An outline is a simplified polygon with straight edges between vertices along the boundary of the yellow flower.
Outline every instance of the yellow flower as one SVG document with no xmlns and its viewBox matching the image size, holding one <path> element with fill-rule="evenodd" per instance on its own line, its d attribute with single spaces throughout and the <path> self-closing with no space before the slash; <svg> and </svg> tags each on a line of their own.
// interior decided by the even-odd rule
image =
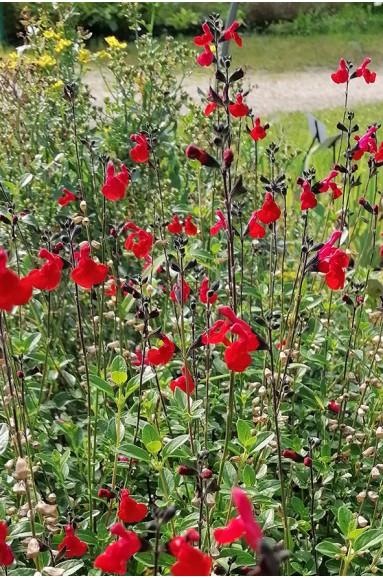
<svg viewBox="0 0 383 578">
<path fill-rule="evenodd" d="M 107 51 L 103 50 L 95 54 L 96 58 L 101 59 L 105 58 L 106 59 L 110 59 L 112 58 L 110 54 Z"/>
<path fill-rule="evenodd" d="M 49 87 L 55 90 L 61 89 L 64 86 L 64 82 L 61 80 L 59 80 Z"/>
<path fill-rule="evenodd" d="M 67 47 L 71 45 L 72 43 L 70 40 L 66 39 L 60 39 L 54 48 L 55 52 L 59 53 Z"/>
<path fill-rule="evenodd" d="M 105 38 L 105 40 L 110 47 L 113 48 L 120 49 L 124 49 L 127 47 L 127 43 L 123 42 L 119 42 L 115 37 L 116 36 L 109 36 Z"/>
<path fill-rule="evenodd" d="M 43 33 L 44 37 L 49 40 L 52 39 L 57 39 L 61 38 L 59 36 L 54 30 L 50 29 L 49 30 L 45 30 Z"/>
<path fill-rule="evenodd" d="M 52 66 L 56 64 L 56 60 L 49 55 L 47 54 L 43 54 L 36 62 L 36 64 L 42 68 L 44 68 Z"/>
<path fill-rule="evenodd" d="M 10 53 L 8 57 L 8 65 L 10 69 L 14 69 L 16 66 L 20 56 L 16 51 L 14 51 Z"/>
<path fill-rule="evenodd" d="M 78 60 L 81 64 L 85 64 L 89 62 L 91 56 L 89 50 L 83 48 L 79 50 L 78 56 Z"/>
</svg>

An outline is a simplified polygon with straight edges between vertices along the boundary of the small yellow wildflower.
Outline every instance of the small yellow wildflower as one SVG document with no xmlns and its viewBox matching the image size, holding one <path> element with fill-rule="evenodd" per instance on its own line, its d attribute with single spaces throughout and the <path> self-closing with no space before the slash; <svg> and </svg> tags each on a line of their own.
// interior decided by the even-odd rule
<svg viewBox="0 0 383 578">
<path fill-rule="evenodd" d="M 89 62 L 91 57 L 89 50 L 83 48 L 79 50 L 78 56 L 78 60 L 81 64 L 85 64 Z"/>
<path fill-rule="evenodd" d="M 124 49 L 127 47 L 127 43 L 125 42 L 120 42 L 114 37 L 116 36 L 109 36 L 104 39 L 111 48 L 120 49 Z"/>
<path fill-rule="evenodd" d="M 8 57 L 8 65 L 9 69 L 14 69 L 16 66 L 20 56 L 16 51 L 14 51 L 10 53 Z"/>
<path fill-rule="evenodd" d="M 54 49 L 55 51 L 55 52 L 59 53 L 67 47 L 71 45 L 73 43 L 69 40 L 63 38 L 59 40 Z"/>
<path fill-rule="evenodd" d="M 105 50 L 103 50 L 95 54 L 96 58 L 101 59 L 110 59 L 112 58 L 110 54 Z"/>
<path fill-rule="evenodd" d="M 47 54 L 43 54 L 36 62 L 36 64 L 42 68 L 53 66 L 56 64 L 56 60 L 49 55 Z"/>
<path fill-rule="evenodd" d="M 59 39 L 60 37 L 54 30 L 50 29 L 43 31 L 43 36 L 47 39 L 49 40 L 54 39 Z"/>
<path fill-rule="evenodd" d="M 55 90 L 61 89 L 64 86 L 64 82 L 61 80 L 59 80 L 49 87 Z"/>
</svg>

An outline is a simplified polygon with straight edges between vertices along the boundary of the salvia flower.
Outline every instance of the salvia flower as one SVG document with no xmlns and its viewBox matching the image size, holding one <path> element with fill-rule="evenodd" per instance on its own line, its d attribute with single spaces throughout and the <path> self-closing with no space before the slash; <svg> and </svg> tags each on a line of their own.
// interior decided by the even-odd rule
<svg viewBox="0 0 383 578">
<path fill-rule="evenodd" d="M 242 39 L 236 31 L 239 25 L 239 21 L 234 21 L 223 33 L 223 39 L 227 41 L 233 39 L 236 44 L 240 47 L 242 47 L 243 41 L 242 43 Z"/>
<path fill-rule="evenodd" d="M 367 152 L 374 153 L 377 151 L 377 145 L 376 140 L 373 136 L 378 129 L 377 125 L 372 125 L 362 137 L 354 137 L 357 142 L 356 147 L 353 158 L 358 161 L 360 157 L 361 159 L 361 155 Z"/>
<path fill-rule="evenodd" d="M 170 222 L 167 226 L 168 231 L 172 234 L 176 234 L 178 235 L 182 233 L 183 227 L 182 229 L 182 224 L 180 223 L 178 215 L 175 214 L 171 223 Z"/>
<path fill-rule="evenodd" d="M 379 148 L 375 153 L 374 158 L 376 163 L 378 163 L 383 162 L 383 140 L 382 142 L 379 147 Z"/>
<path fill-rule="evenodd" d="M 332 401 L 328 404 L 327 408 L 334 413 L 338 414 L 340 412 L 341 408 L 341 406 L 334 401 L 336 400 L 330 400 Z"/>
<path fill-rule="evenodd" d="M 108 502 L 112 497 L 112 493 L 109 489 L 105 488 L 100 488 L 98 491 L 98 497 L 102 499 L 106 499 Z"/>
<path fill-rule="evenodd" d="M 319 272 L 325 273 L 325 281 L 329 288 L 333 290 L 343 289 L 345 282 L 345 272 L 349 263 L 349 259 L 345 252 L 341 249 L 336 248 L 332 245 L 341 237 L 341 231 L 336 231 L 318 253 L 319 262 L 318 267 Z"/>
<path fill-rule="evenodd" d="M 182 375 L 175 380 L 171 380 L 170 384 L 170 388 L 173 393 L 176 387 L 180 388 L 183 392 L 189 395 L 193 393 L 195 388 L 195 385 L 190 372 L 187 368 L 186 370 L 184 365 L 181 369 Z"/>
<path fill-rule="evenodd" d="M 356 69 L 355 73 L 354 73 L 356 77 L 363 77 L 365 81 L 367 84 L 374 83 L 376 79 L 376 72 L 372 72 L 367 68 L 370 62 L 371 62 L 371 58 L 365 58 L 365 59 L 361 65 Z"/>
<path fill-rule="evenodd" d="M 183 292 L 182 290 L 183 295 L 181 297 L 181 288 L 179 283 L 178 282 L 174 284 L 172 289 L 170 293 L 170 296 L 171 300 L 177 303 L 181 303 L 181 299 L 183 299 L 183 303 L 186 303 L 190 294 L 191 290 L 190 286 L 187 283 L 185 279 L 183 282 Z"/>
<path fill-rule="evenodd" d="M 318 188 L 320 193 L 326 192 L 330 189 L 332 192 L 333 198 L 334 200 L 342 196 L 342 191 L 333 180 L 336 178 L 339 172 L 335 170 L 331 170 L 329 174 L 326 178 L 319 182 Z"/>
<path fill-rule="evenodd" d="M 249 107 L 243 103 L 243 97 L 241 93 L 236 94 L 236 101 L 234 104 L 230 104 L 228 108 L 230 114 L 234 117 L 240 118 L 246 116 L 249 110 Z"/>
<path fill-rule="evenodd" d="M 339 68 L 335 73 L 331 74 L 331 77 L 333 81 L 337 84 L 341 84 L 346 83 L 349 79 L 349 73 L 346 62 L 343 58 L 341 58 L 339 64 Z"/>
<path fill-rule="evenodd" d="M 87 544 L 80 540 L 75 534 L 75 530 L 69 523 L 65 528 L 65 537 L 59 545 L 57 550 L 61 550 L 65 547 L 66 548 L 65 553 L 66 558 L 80 557 L 84 555 L 88 548 Z"/>
<path fill-rule="evenodd" d="M 147 365 L 150 363 L 146 357 L 143 361 L 142 354 L 142 353 L 141 349 L 137 348 L 135 351 L 135 359 L 131 362 L 133 366 L 140 367 L 142 364 Z"/>
<path fill-rule="evenodd" d="M 39 251 L 39 257 L 45 259 L 46 263 L 42 266 L 40 270 L 36 269 L 31 270 L 28 276 L 28 278 L 32 286 L 37 289 L 50 291 L 56 289 L 60 282 L 61 278 L 61 271 L 63 267 L 63 262 L 60 256 L 50 253 L 44 248 Z"/>
<path fill-rule="evenodd" d="M 214 530 L 214 537 L 218 544 L 227 544 L 236 541 L 244 536 L 247 543 L 255 552 L 259 552 L 260 544 L 263 537 L 262 530 L 259 525 L 255 520 L 252 505 L 246 494 L 240 488 L 236 487 L 232 491 L 232 500 L 237 510 L 238 516 L 232 519 L 226 527 L 222 528 L 218 528 Z"/>
<path fill-rule="evenodd" d="M 170 571 L 173 576 L 211 576 L 212 560 L 208 555 L 203 553 L 197 548 L 193 547 L 190 543 L 199 541 L 199 534 L 194 530 L 188 530 L 184 536 L 177 536 L 168 543 L 168 550 L 178 561 L 170 567 Z"/>
<path fill-rule="evenodd" d="M 198 229 L 196 225 L 192 222 L 192 215 L 189 215 L 185 218 L 184 223 L 184 232 L 189 236 L 193 236 L 197 235 L 198 231 Z"/>
<path fill-rule="evenodd" d="M 13 563 L 14 559 L 14 555 L 10 546 L 6 543 L 6 539 L 8 534 L 8 526 L 2 521 L 0 521 L 0 566 L 9 566 Z"/>
<path fill-rule="evenodd" d="M 276 221 L 280 218 L 281 214 L 281 210 L 275 202 L 273 197 L 271 193 L 267 192 L 265 195 L 265 200 L 263 204 L 261 209 L 257 213 L 257 218 L 262 224 L 268 225 Z"/>
<path fill-rule="evenodd" d="M 214 236 L 215 235 L 222 229 L 226 231 L 227 229 L 227 225 L 226 220 L 221 210 L 216 210 L 215 213 L 218 218 L 218 220 L 216 224 L 211 227 L 210 231 L 210 235 Z"/>
<path fill-rule="evenodd" d="M 117 515 L 119 519 L 128 524 L 137 523 L 142 521 L 146 516 L 148 512 L 148 508 L 145 504 L 136 502 L 135 500 L 130 497 L 130 493 L 128 489 L 123 489 L 121 493 L 121 500 Z"/>
<path fill-rule="evenodd" d="M 193 144 L 191 144 L 186 148 L 185 153 L 188 158 L 192 160 L 197 160 L 201 165 L 216 168 L 220 167 L 219 166 L 216 160 L 203 149 Z"/>
<path fill-rule="evenodd" d="M 283 451 L 281 455 L 285 458 L 291 460 L 295 462 L 299 462 L 301 457 L 296 451 L 289 449 L 287 449 Z"/>
<path fill-rule="evenodd" d="M 58 202 L 60 206 L 65 206 L 69 204 L 71 202 L 76 200 L 78 198 L 73 193 L 64 187 L 62 190 L 63 195 L 58 198 Z"/>
<path fill-rule="evenodd" d="M 4 249 L 0 248 L 0 285 L 1 289 L 0 294 L 0 310 L 11 311 L 15 306 L 27 304 L 32 295 L 33 286 L 28 278 L 29 277 L 19 278 L 17 274 L 7 268 L 7 255 Z"/>
<path fill-rule="evenodd" d="M 115 174 L 115 168 L 113 163 L 109 162 L 107 166 L 106 173 L 106 179 L 104 184 L 102 187 L 102 193 L 105 198 L 112 201 L 116 201 L 124 198 L 126 193 L 126 189 L 129 183 L 129 173 L 127 169 L 123 163 L 121 166 L 121 171 L 117 174 Z"/>
<path fill-rule="evenodd" d="M 310 182 L 306 179 L 301 183 L 302 191 L 300 197 L 301 211 L 315 208 L 317 205 L 317 201 L 315 193 L 311 189 Z"/>
<path fill-rule="evenodd" d="M 99 555 L 96 559 L 94 564 L 95 568 L 99 568 L 104 572 L 110 574 L 114 573 L 122 576 L 126 574 L 127 564 L 131 557 L 139 551 L 141 547 L 141 542 L 139 538 L 134 532 L 125 530 L 125 529 L 121 523 L 115 523 L 110 529 L 110 533 L 115 536 L 118 536 L 118 540 L 107 546 L 105 552 Z"/>
<path fill-rule="evenodd" d="M 98 285 L 104 282 L 108 274 L 108 266 L 103 264 L 96 263 L 90 256 L 90 245 L 86 242 L 81 246 L 80 251 L 79 259 L 76 267 L 72 270 L 71 275 L 73 281 L 78 285 L 85 289 L 90 289 L 94 285 Z"/>
<path fill-rule="evenodd" d="M 266 131 L 269 127 L 269 124 L 267 123 L 262 126 L 261 123 L 259 116 L 255 120 L 253 129 L 250 131 L 250 135 L 253 140 L 256 141 L 264 139 L 266 136 Z"/>
<path fill-rule="evenodd" d="M 166 365 L 172 358 L 174 354 L 175 350 L 175 345 L 165 334 L 161 334 L 160 339 L 164 344 L 158 348 L 152 348 L 148 350 L 147 358 L 149 363 L 156 366 L 161 365 Z"/>
<path fill-rule="evenodd" d="M 196 58 L 197 62 L 200 66 L 207 67 L 211 65 L 214 60 L 214 54 L 211 49 L 209 44 L 205 44 L 207 45 L 204 45 L 204 51 Z"/>
<path fill-rule="evenodd" d="M 206 106 L 204 112 L 204 116 L 209 116 L 218 106 L 218 104 L 214 102 L 209 102 Z"/>
<path fill-rule="evenodd" d="M 140 228 L 132 222 L 129 222 L 124 225 L 123 229 L 125 233 L 128 230 L 133 230 L 134 232 L 129 235 L 125 241 L 124 247 L 128 250 L 131 250 L 137 258 L 146 258 L 149 254 L 151 250 L 154 240 L 152 235 L 143 229 Z"/>
<path fill-rule="evenodd" d="M 111 274 L 105 284 L 105 295 L 110 297 L 116 295 L 117 289 L 114 276 L 112 275 Z"/>
<path fill-rule="evenodd" d="M 130 140 L 136 143 L 136 146 L 130 150 L 130 155 L 133 161 L 139 163 L 144 163 L 148 161 L 149 157 L 149 152 L 147 140 L 145 135 L 141 133 L 142 134 L 133 134 L 130 136 Z"/>
<path fill-rule="evenodd" d="M 209 281 L 208 277 L 204 277 L 199 290 L 199 295 L 201 302 L 205 304 L 209 303 L 210 304 L 214 304 L 217 300 L 218 296 L 217 293 L 213 292 L 211 296 L 208 296 L 209 290 Z"/>
<path fill-rule="evenodd" d="M 210 30 L 209 26 L 207 22 L 202 23 L 203 34 L 202 35 L 194 37 L 193 41 L 195 45 L 201 47 L 210 44 L 213 40 L 214 38 Z"/>
<path fill-rule="evenodd" d="M 251 237 L 255 239 L 257 239 L 264 238 L 266 234 L 266 231 L 264 227 L 259 223 L 258 218 L 258 211 L 254 211 L 250 219 L 246 229 Z"/>
</svg>

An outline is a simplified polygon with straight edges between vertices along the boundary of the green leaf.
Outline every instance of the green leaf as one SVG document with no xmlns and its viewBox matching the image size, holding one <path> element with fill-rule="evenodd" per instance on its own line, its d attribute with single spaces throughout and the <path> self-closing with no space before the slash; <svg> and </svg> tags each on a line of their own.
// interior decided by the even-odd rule
<svg viewBox="0 0 383 578">
<path fill-rule="evenodd" d="M 173 455 L 176 451 L 176 450 L 185 445 L 185 443 L 189 440 L 189 436 L 187 435 L 181 435 L 168 442 L 164 448 L 162 454 L 162 456 L 164 460 Z"/>
<path fill-rule="evenodd" d="M 1 423 L 3 424 L 0 424 L 0 455 L 2 455 L 6 450 L 8 446 L 9 438 L 9 432 L 8 427 L 5 423 Z"/>
<path fill-rule="evenodd" d="M 258 452 L 265 448 L 270 442 L 274 437 L 274 432 L 260 432 L 257 436 L 255 445 L 252 449 L 252 452 Z"/>
<path fill-rule="evenodd" d="M 351 511 L 345 506 L 341 506 L 338 511 L 337 516 L 337 522 L 340 529 L 344 537 L 348 537 L 351 532 L 356 529 L 357 521 L 354 517 Z"/>
<path fill-rule="evenodd" d="M 160 451 L 162 447 L 162 443 L 160 439 L 159 435 L 156 429 L 152 425 L 147 423 L 144 426 L 142 430 L 142 441 L 149 453 L 156 454 Z"/>
<path fill-rule="evenodd" d="M 148 453 L 142 448 L 136 446 L 132 444 L 124 444 L 124 445 L 119 451 L 120 454 L 129 457 L 145 462 L 150 462 L 150 457 Z"/>
<path fill-rule="evenodd" d="M 237 424 L 237 430 L 238 438 L 242 446 L 246 447 L 248 441 L 251 437 L 251 428 L 249 424 L 245 421 L 241 419 L 238 419 Z"/>
<path fill-rule="evenodd" d="M 104 392 L 107 395 L 113 399 L 114 399 L 114 391 L 112 386 L 104 380 L 98 376 L 90 374 L 89 379 L 91 385 L 95 387 L 99 390 Z"/>
<path fill-rule="evenodd" d="M 383 542 L 383 529 L 368 529 L 354 541 L 354 547 L 355 551 L 363 550 L 367 550 Z"/>
<path fill-rule="evenodd" d="M 255 474 L 254 468 L 249 465 L 250 464 L 245 464 L 242 474 L 242 479 L 244 483 L 247 487 L 253 487 L 255 484 L 256 479 Z"/>
<path fill-rule="evenodd" d="M 125 361 L 122 356 L 118 355 L 113 360 L 111 366 L 111 378 L 114 383 L 119 386 L 126 382 L 128 377 L 127 372 L 127 366 Z"/>
<path fill-rule="evenodd" d="M 323 541 L 316 546 L 316 550 L 321 553 L 329 557 L 333 557 L 337 555 L 341 554 L 341 550 L 339 546 L 338 547 L 335 543 L 328 541 Z"/>
<path fill-rule="evenodd" d="M 236 483 L 237 479 L 237 472 L 235 468 L 230 461 L 226 461 L 224 465 L 223 472 L 223 479 L 226 485 L 230 487 L 230 488 Z"/>
</svg>

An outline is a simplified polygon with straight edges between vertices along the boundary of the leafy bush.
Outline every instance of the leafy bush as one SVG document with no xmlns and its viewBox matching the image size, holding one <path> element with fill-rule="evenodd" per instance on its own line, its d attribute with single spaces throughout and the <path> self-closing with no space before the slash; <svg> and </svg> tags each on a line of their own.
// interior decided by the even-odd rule
<svg viewBox="0 0 383 578">
<path fill-rule="evenodd" d="M 0 237 L 0 337 L 1 355 L 0 456 L 2 483 L 0 499 L 0 561 L 10 575 L 126 574 L 139 575 L 265 575 L 364 575 L 381 572 L 383 545 L 380 505 L 383 428 L 380 365 L 383 347 L 380 227 L 380 184 L 383 155 L 379 125 L 373 117 L 365 128 L 347 104 L 355 83 L 366 83 L 366 90 L 374 90 L 375 75 L 368 60 L 356 67 L 342 60 L 332 79 L 346 95 L 333 167 L 328 150 L 314 157 L 311 168 L 302 150 L 247 106 L 241 68 L 233 70 L 230 57 L 220 57 L 222 40 L 241 45 L 237 22 L 226 32 L 219 17 L 212 16 L 196 39 L 198 64 L 213 69 L 213 86 L 203 92 L 204 111 L 183 91 L 182 80 L 194 68 L 195 49 L 168 38 L 160 45 L 136 5 L 127 4 L 120 17 L 131 30 L 147 30 L 137 38 L 138 65 L 127 64 L 127 42 L 109 34 L 101 51 L 93 54 L 85 48 L 90 36 L 76 24 L 76 5 L 46 5 L 23 12 L 25 46 L 1 60 Z M 105 76 L 110 92 L 102 107 L 95 105 L 85 74 L 88 67 Z"/>
</svg>

